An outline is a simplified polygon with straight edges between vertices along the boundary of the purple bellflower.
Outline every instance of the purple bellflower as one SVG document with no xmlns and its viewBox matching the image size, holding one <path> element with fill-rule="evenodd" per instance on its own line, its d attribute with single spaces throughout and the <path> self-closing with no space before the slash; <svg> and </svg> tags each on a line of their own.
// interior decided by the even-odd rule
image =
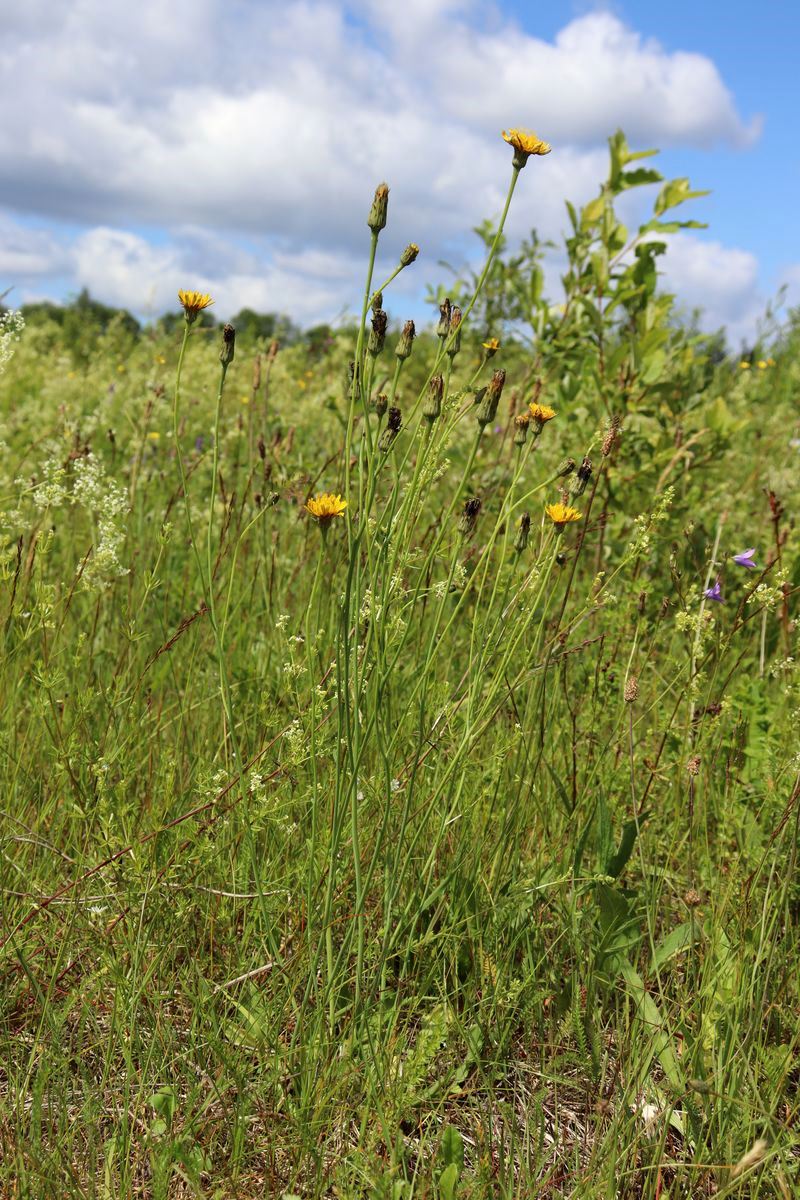
<svg viewBox="0 0 800 1200">
<path fill-rule="evenodd" d="M 755 547 L 746 549 L 740 553 L 733 556 L 733 561 L 738 565 L 746 568 L 750 570 L 757 569 L 757 565 L 753 559 Z"/>
<path fill-rule="evenodd" d="M 704 595 L 708 600 L 716 602 L 723 603 L 720 580 L 718 578 L 713 586 L 704 590 Z"/>
</svg>

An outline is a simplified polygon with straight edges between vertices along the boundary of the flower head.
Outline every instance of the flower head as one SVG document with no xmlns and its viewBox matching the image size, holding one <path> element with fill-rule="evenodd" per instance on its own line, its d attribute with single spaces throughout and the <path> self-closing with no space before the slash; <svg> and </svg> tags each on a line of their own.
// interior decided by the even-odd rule
<svg viewBox="0 0 800 1200">
<path fill-rule="evenodd" d="M 572 507 L 560 502 L 547 505 L 545 510 L 546 514 L 553 522 L 557 530 L 562 530 L 566 524 L 575 522 L 581 519 L 582 514 Z"/>
<path fill-rule="evenodd" d="M 733 561 L 738 565 L 751 570 L 758 569 L 753 557 L 756 548 L 752 547 L 744 550 L 740 553 L 733 556 Z"/>
<path fill-rule="evenodd" d="M 739 366 L 741 370 L 750 370 L 751 366 L 750 362 L 744 360 L 739 362 Z"/>
<path fill-rule="evenodd" d="M 705 598 L 711 601 L 719 603 L 723 603 L 720 580 L 718 577 L 713 586 L 704 590 L 704 594 Z"/>
<path fill-rule="evenodd" d="M 499 349 L 501 344 L 499 338 L 493 337 L 482 343 L 482 346 L 486 352 L 486 358 L 488 359 L 494 356 Z"/>
<path fill-rule="evenodd" d="M 514 148 L 514 165 L 520 169 L 525 166 L 528 158 L 532 155 L 542 156 L 551 152 L 551 146 L 530 130 L 522 129 L 512 129 L 502 133 L 503 139 Z"/>
<path fill-rule="evenodd" d="M 343 515 L 348 503 L 338 494 L 320 493 L 315 497 L 308 500 L 305 505 L 306 510 L 317 520 L 322 530 L 326 531 L 332 520 Z"/>
<path fill-rule="evenodd" d="M 181 289 L 178 292 L 178 297 L 180 302 L 183 307 L 187 323 L 191 324 L 195 321 L 199 312 L 213 304 L 214 302 L 210 295 L 194 291 L 189 291 Z"/>
<path fill-rule="evenodd" d="M 555 418 L 556 412 L 553 408 L 547 405 L 541 405 L 532 401 L 529 405 L 530 414 L 533 422 L 534 432 L 538 435 L 541 431 L 545 423 Z"/>
</svg>

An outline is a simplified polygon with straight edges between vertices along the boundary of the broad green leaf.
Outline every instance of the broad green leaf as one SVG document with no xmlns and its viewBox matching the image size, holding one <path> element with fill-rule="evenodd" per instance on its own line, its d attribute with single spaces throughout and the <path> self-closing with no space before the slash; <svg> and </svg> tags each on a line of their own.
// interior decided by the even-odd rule
<svg viewBox="0 0 800 1200">
<path fill-rule="evenodd" d="M 439 1194 L 443 1200 L 454 1200 L 455 1194 L 460 1172 L 455 1163 L 451 1163 L 444 1170 L 439 1178 Z"/>
<path fill-rule="evenodd" d="M 677 206 L 689 199 L 698 198 L 710 194 L 708 190 L 700 191 L 691 191 L 689 178 L 683 177 L 667 182 L 661 190 L 656 200 L 654 208 L 657 215 L 661 215 L 669 209 Z"/>
<path fill-rule="evenodd" d="M 601 195 L 588 203 L 582 210 L 581 215 L 581 225 L 584 229 L 600 220 L 605 209 L 605 195 Z"/>
<path fill-rule="evenodd" d="M 464 1162 L 464 1145 L 462 1135 L 454 1126 L 448 1125 L 443 1134 L 441 1148 L 442 1157 L 446 1166 L 454 1165 L 459 1173 L 463 1170 Z"/>
<path fill-rule="evenodd" d="M 619 180 L 620 188 L 627 189 L 644 185 L 657 183 L 663 181 L 663 175 L 655 169 L 643 168 L 638 168 L 631 171 L 621 173 Z"/>
<path fill-rule="evenodd" d="M 671 931 L 656 947 L 653 957 L 653 970 L 658 971 L 672 958 L 690 948 L 693 943 L 693 936 L 700 941 L 700 933 L 697 923 L 684 922 Z"/>
<path fill-rule="evenodd" d="M 620 844 L 613 856 L 609 858 L 605 866 L 604 873 L 615 878 L 619 877 L 629 860 L 634 847 L 637 835 L 637 821 L 630 820 L 624 824 Z M 649 814 L 644 811 L 639 817 L 639 829 Z"/>
</svg>

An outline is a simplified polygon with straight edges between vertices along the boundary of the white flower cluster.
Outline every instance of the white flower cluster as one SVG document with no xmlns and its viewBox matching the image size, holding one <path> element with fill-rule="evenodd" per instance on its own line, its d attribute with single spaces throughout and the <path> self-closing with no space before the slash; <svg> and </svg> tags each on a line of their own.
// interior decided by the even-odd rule
<svg viewBox="0 0 800 1200">
<path fill-rule="evenodd" d="M 21 313 L 12 309 L 0 314 L 0 374 L 2 374 L 15 351 L 15 345 L 19 342 L 21 334 L 25 327 L 25 323 Z"/>
</svg>

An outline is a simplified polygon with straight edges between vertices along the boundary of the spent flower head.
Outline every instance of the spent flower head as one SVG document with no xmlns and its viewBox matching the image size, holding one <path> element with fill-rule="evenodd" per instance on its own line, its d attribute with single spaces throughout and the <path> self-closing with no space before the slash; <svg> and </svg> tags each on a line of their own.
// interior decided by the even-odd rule
<svg viewBox="0 0 800 1200">
<path fill-rule="evenodd" d="M 196 319 L 200 311 L 205 309 L 214 303 L 211 295 L 195 291 L 179 289 L 178 294 L 178 298 L 184 310 L 185 317 L 187 324 L 192 324 Z"/>
</svg>

